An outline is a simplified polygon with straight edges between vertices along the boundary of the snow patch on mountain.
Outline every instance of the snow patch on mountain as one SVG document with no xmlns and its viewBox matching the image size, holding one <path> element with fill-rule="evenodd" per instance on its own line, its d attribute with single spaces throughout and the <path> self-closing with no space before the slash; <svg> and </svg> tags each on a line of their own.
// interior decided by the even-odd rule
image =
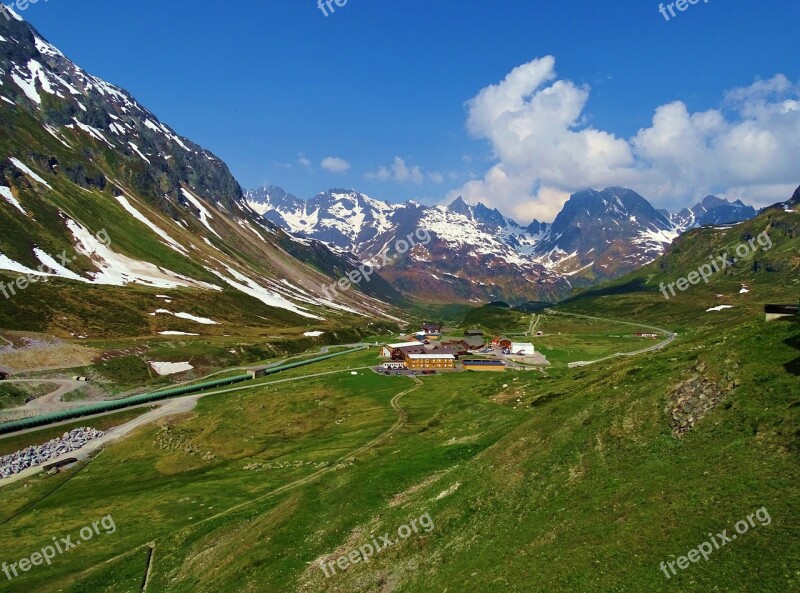
<svg viewBox="0 0 800 593">
<path fill-rule="evenodd" d="M 188 250 L 182 245 L 171 237 L 162 229 L 153 223 L 131 204 L 126 197 L 120 195 L 115 197 L 117 201 L 123 208 L 127 212 L 137 220 L 142 223 L 162 239 L 165 245 L 184 255 L 188 255 Z"/>
<path fill-rule="evenodd" d="M 6 201 L 23 214 L 27 216 L 27 213 L 24 209 L 21 204 L 14 196 L 10 188 L 5 186 L 0 185 L 0 197 L 3 197 Z"/>
<path fill-rule="evenodd" d="M 153 287 L 164 288 L 193 287 L 214 290 L 222 290 L 218 286 L 193 279 L 161 267 L 123 255 L 114 251 L 105 243 L 101 241 L 85 227 L 72 219 L 66 218 L 66 225 L 72 234 L 76 242 L 76 252 L 92 260 L 99 271 L 90 274 L 94 283 L 99 284 L 117 286 L 123 286 L 130 283 L 135 283 Z"/>
<path fill-rule="evenodd" d="M 18 159 L 15 157 L 10 157 L 10 161 L 19 169 L 33 179 L 39 183 L 44 185 L 47 187 L 52 189 L 49 183 Z"/>
</svg>

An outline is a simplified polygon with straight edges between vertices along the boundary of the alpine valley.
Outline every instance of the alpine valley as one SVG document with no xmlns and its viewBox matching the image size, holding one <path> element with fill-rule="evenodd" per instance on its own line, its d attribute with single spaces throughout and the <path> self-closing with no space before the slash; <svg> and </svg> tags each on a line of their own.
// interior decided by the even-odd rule
<svg viewBox="0 0 800 593">
<path fill-rule="evenodd" d="M 520 0 L 478 3 L 276 2 L 253 2 L 224 7 L 208 2 L 14 2 L 19 11 L 0 5 L 0 593 L 780 593 L 800 590 L 800 193 L 800 91 L 790 19 L 797 2 L 751 3 L 747 13 L 714 2 L 663 27 L 652 5 L 640 16 L 620 5 L 579 3 L 538 5 Z M 545 187 L 544 174 L 563 179 L 553 220 L 515 220 L 495 207 L 525 187 Z M 83 70 L 20 15 L 74 52 L 174 115 L 174 129 L 127 91 Z M 727 95 L 728 107 L 696 113 L 674 97 L 703 97 L 752 77 L 757 83 Z M 391 186 L 404 199 L 433 192 L 444 180 L 469 181 L 444 204 L 384 200 Z M 720 58 L 681 62 L 679 81 L 659 59 L 674 34 L 684 54 Z M 416 180 L 368 174 L 396 152 L 406 155 Z M 509 69 L 508 56 L 550 48 L 566 58 L 558 75 L 551 55 Z M 517 181 L 494 186 L 477 171 L 495 157 Z M 628 138 L 655 100 L 663 102 L 648 133 Z M 657 209 L 656 190 L 681 204 L 698 203 L 675 213 Z M 184 127 L 209 138 L 216 154 L 177 132 Z M 602 99 L 582 110 L 592 81 Z M 601 187 L 561 194 L 599 178 Z"/>
</svg>

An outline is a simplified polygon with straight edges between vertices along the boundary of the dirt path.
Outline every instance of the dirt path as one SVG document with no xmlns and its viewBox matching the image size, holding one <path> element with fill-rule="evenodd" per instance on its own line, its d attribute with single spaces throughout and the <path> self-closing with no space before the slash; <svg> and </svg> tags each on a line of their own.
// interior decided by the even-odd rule
<svg viewBox="0 0 800 593">
<path fill-rule="evenodd" d="M 321 469 L 305 477 L 284 485 L 254 499 L 241 503 L 192 525 L 195 526 L 224 516 L 236 511 L 267 499 L 281 493 L 309 483 L 326 474 L 336 470 L 337 465 L 362 454 L 378 446 L 404 427 L 407 421 L 407 412 L 399 404 L 400 400 L 406 395 L 422 387 L 423 383 L 416 377 L 411 377 L 416 385 L 395 395 L 390 402 L 391 407 L 397 414 L 397 419 L 393 425 L 382 434 L 366 444 L 340 457 L 329 466 Z"/>
<path fill-rule="evenodd" d="M 63 396 L 69 393 L 87 385 L 87 383 L 73 380 L 59 379 L 9 379 L 4 383 L 36 383 L 55 384 L 60 387 L 50 393 L 30 401 L 27 404 L 13 408 L 8 408 L 3 412 L 22 412 L 41 411 L 46 412 L 75 406 L 74 402 L 65 402 L 61 401 Z"/>
<path fill-rule="evenodd" d="M 283 485 L 260 496 L 229 508 L 212 516 L 196 522 L 188 527 L 194 527 L 219 518 L 257 503 L 268 499 L 279 494 L 310 483 L 328 473 L 336 471 L 338 464 L 360 455 L 382 444 L 403 428 L 408 420 L 407 412 L 400 405 L 400 399 L 423 386 L 422 380 L 412 376 L 414 386 L 395 395 L 390 402 L 391 407 L 397 414 L 397 419 L 392 426 L 376 438 L 339 458 L 330 466 L 318 470 L 308 476 Z M 155 548 L 156 541 L 151 541 L 117 555 L 84 571 L 80 576 L 84 578 L 101 566 L 107 565 L 130 555 L 146 547 Z M 344 372 L 361 369 L 348 369 L 340 371 L 336 371 L 278 381 L 273 383 L 293 381 L 312 377 Z M 149 561 L 145 582 L 148 583 L 152 574 L 152 556 Z M 231 390 L 244 389 L 240 387 Z M 361 367 L 367 369 L 372 367 Z"/>
</svg>

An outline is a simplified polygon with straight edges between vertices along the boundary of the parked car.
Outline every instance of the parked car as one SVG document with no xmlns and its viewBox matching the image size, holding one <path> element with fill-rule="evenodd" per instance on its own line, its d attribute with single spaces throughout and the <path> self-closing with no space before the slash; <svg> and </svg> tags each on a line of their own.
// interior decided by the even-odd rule
<svg viewBox="0 0 800 593">
<path fill-rule="evenodd" d="M 0 372 L 0 381 L 5 380 L 7 380 L 9 376 L 8 373 L 4 372 Z"/>
<path fill-rule="evenodd" d="M 389 375 L 391 374 L 390 371 L 386 370 L 388 371 L 384 371 L 384 374 L 388 376 Z"/>
</svg>

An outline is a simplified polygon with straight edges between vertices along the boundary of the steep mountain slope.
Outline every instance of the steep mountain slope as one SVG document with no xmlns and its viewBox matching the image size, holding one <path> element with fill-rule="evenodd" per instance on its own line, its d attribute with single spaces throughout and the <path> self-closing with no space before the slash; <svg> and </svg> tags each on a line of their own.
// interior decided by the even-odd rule
<svg viewBox="0 0 800 593">
<path fill-rule="evenodd" d="M 216 318 L 220 327 L 271 324 L 286 326 L 362 323 L 365 316 L 396 320 L 389 306 L 354 290 L 338 293 L 334 301 L 323 289 L 359 263 L 318 243 L 295 239 L 251 210 L 244 201 L 241 189 L 219 158 L 174 133 L 124 91 L 84 72 L 20 18 L 0 19 L 0 226 L 6 231 L 0 238 L 0 279 L 16 288 L 4 290 L 5 304 L 0 313 L 0 325 L 78 335 L 131 335 L 154 332 L 164 327 L 156 292 L 189 290 L 198 316 Z M 366 283 L 364 288 L 376 294 L 399 296 L 389 286 Z"/>
<path fill-rule="evenodd" d="M 800 207 L 800 187 L 794 192 L 792 197 L 785 204 L 785 208 L 790 209 L 796 207 Z"/>
<path fill-rule="evenodd" d="M 576 276 L 584 280 L 604 280 L 617 277 L 653 260 L 677 237 L 678 233 L 669 219 L 653 208 L 649 202 L 634 191 L 623 188 L 608 188 L 601 191 L 587 190 L 571 196 L 536 249 L 540 261 L 546 261 L 563 273 Z"/>
</svg>

